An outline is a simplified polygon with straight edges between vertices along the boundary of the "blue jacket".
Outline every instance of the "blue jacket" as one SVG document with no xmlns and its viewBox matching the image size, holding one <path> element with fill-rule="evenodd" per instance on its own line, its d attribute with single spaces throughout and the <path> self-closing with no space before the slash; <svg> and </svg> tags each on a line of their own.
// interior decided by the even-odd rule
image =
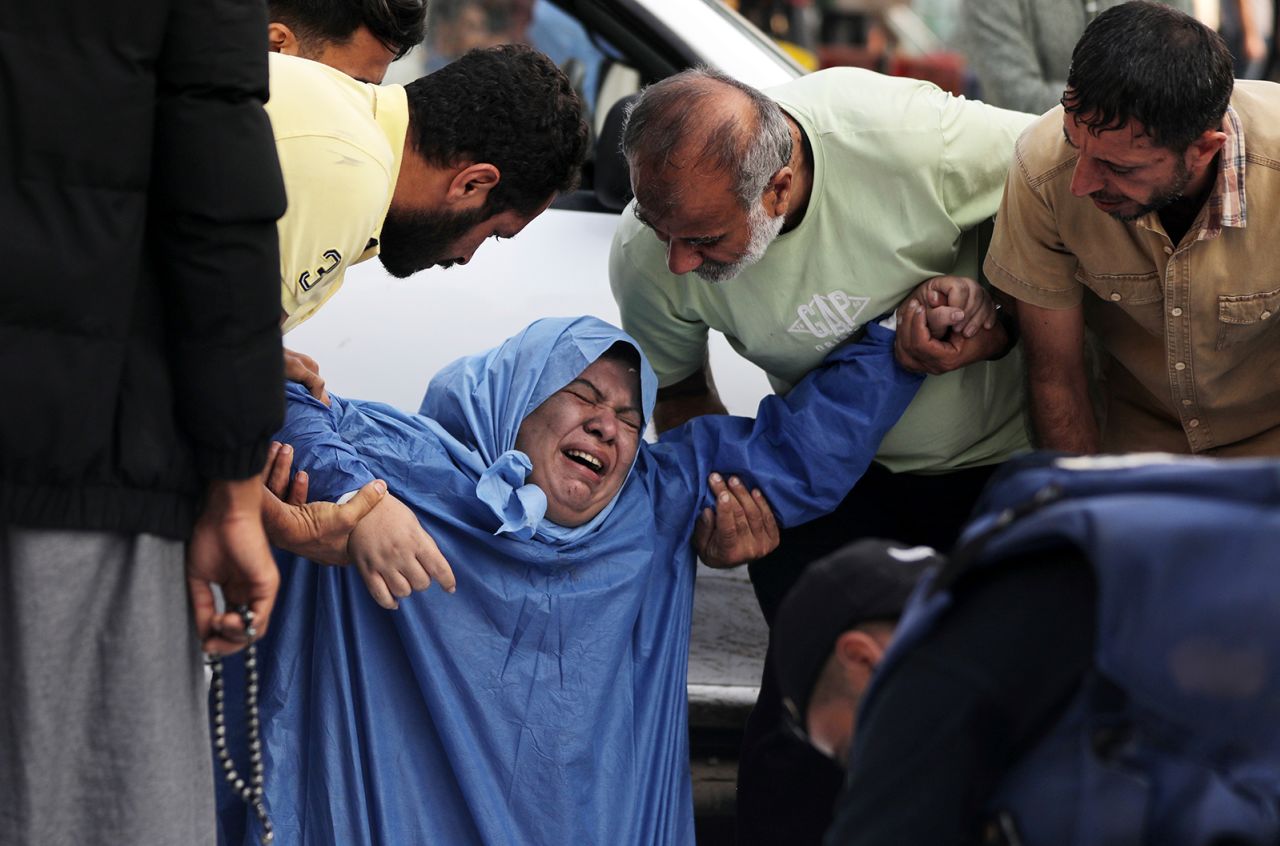
<svg viewBox="0 0 1280 846">
<path fill-rule="evenodd" d="M 1132 844 L 1195 846 L 1217 842 L 1272 844 L 1280 841 L 1280 547 L 1280 462 L 1126 456 L 1095 459 L 1032 459 L 1030 466 L 992 483 L 961 543 L 979 543 L 975 566 L 987 566 L 1020 554 L 1067 545 L 1080 549 L 1096 569 L 1098 599 L 1094 670 L 1056 724 L 1007 774 L 988 809 L 1015 825 L 1024 846 Z M 859 721 L 867 720 L 896 665 L 937 623 L 953 598 L 926 580 L 910 601 L 890 650 L 862 704 Z"/>
<path fill-rule="evenodd" d="M 873 325 L 865 342 L 839 349 L 788 396 L 764 399 L 758 418 L 702 417 L 641 448 L 627 481 L 606 511 L 585 526 L 567 530 L 544 519 L 545 496 L 524 481 L 529 459 L 513 449 L 519 421 L 616 342 L 635 343 L 620 331 L 594 318 L 540 320 L 498 348 L 451 364 L 431 382 L 421 415 L 335 397 L 329 409 L 292 386 L 282 439 L 294 445 L 315 496 L 331 498 L 378 477 L 419 516 L 458 576 L 456 595 L 433 590 L 404 599 L 395 613 L 376 606 L 354 569 L 325 567 L 281 555 L 283 584 L 270 631 L 260 647 L 262 728 L 267 770 L 266 796 L 279 844 L 680 844 L 693 842 L 685 689 L 695 558 L 690 539 L 698 505 L 710 504 L 704 481 L 711 470 L 740 474 L 765 491 L 782 523 L 800 523 L 836 506 L 866 468 L 884 432 L 899 418 L 921 381 L 894 365 L 891 333 Z M 244 807 L 227 793 L 220 804 L 225 842 L 246 842 Z M 646 361 L 641 378 L 646 420 L 653 407 L 657 384 Z"/>
</svg>

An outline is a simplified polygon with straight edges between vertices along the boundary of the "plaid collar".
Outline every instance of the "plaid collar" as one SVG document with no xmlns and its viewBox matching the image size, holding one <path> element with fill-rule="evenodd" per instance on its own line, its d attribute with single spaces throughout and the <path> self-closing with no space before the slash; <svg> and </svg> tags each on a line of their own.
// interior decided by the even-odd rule
<svg viewBox="0 0 1280 846">
<path fill-rule="evenodd" d="M 1223 227 L 1244 228 L 1247 223 L 1245 185 L 1246 153 L 1244 133 L 1237 112 L 1229 105 L 1221 127 L 1227 138 L 1219 155 L 1219 177 L 1209 198 L 1205 226 L 1198 239 L 1214 238 Z"/>
</svg>

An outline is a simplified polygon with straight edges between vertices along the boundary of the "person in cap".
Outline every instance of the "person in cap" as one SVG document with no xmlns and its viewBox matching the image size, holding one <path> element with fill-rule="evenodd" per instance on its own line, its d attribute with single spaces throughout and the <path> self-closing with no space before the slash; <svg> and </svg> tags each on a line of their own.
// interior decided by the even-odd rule
<svg viewBox="0 0 1280 846">
<path fill-rule="evenodd" d="M 1275 614 L 1274 540 L 1280 530 L 1280 466 L 1274 461 L 1216 461 L 1128 457 L 1106 461 L 1036 456 L 995 480 L 950 562 L 928 550 L 872 540 L 852 545 L 813 565 L 781 606 L 774 630 L 779 684 L 795 731 L 849 770 L 825 843 L 829 846 L 922 844 L 1275 843 L 1280 834 L 1274 811 L 1280 795 L 1280 736 L 1275 703 L 1280 692 L 1280 625 Z"/>
<path fill-rule="evenodd" d="M 831 844 L 924 844 L 966 843 L 978 811 L 972 804 L 991 792 L 1011 757 L 1035 737 L 1039 719 L 1014 719 L 1014 713 L 1042 715 L 1064 701 L 1088 665 L 1091 597 L 1087 568 L 1069 564 L 1005 569 L 1005 578 L 964 584 L 955 601 L 959 612 L 914 648 L 885 684 L 875 719 L 859 724 L 859 707 L 894 643 L 900 617 L 919 578 L 930 568 L 941 569 L 947 560 L 930 549 L 869 540 L 845 548 L 814 565 L 783 602 L 773 633 L 783 702 L 797 732 L 818 750 L 850 769 L 824 842 Z M 849 764 L 858 737 L 856 762 Z M 900 793 L 912 801 L 894 801 Z"/>
<path fill-rule="evenodd" d="M 922 574 L 931 566 L 940 567 L 944 559 L 930 547 L 912 547 L 876 538 L 851 543 L 813 564 L 790 595 L 798 598 L 785 600 L 776 623 L 779 649 L 776 667 L 786 711 L 800 736 L 828 757 L 845 765 L 853 732 L 854 710 L 892 639 L 898 621 Z"/>
</svg>

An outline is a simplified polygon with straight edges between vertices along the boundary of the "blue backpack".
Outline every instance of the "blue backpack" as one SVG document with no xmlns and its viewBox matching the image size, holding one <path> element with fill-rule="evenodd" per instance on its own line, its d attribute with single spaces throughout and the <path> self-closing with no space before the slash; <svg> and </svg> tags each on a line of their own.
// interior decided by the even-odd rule
<svg viewBox="0 0 1280 846">
<path fill-rule="evenodd" d="M 1147 455 L 1092 458 L 1032 457 L 991 485 L 958 548 L 977 568 L 1023 553 L 1069 545 L 1080 549 L 1094 566 L 1098 588 L 1095 665 L 1059 721 L 1006 775 L 989 806 L 988 842 L 1024 846 L 1102 846 L 1140 844 L 1164 846 L 1233 846 L 1280 843 L 1280 461 L 1219 461 Z M 948 590 L 926 583 L 913 595 L 878 678 L 928 631 L 952 600 Z M 863 703 L 864 712 L 876 699 L 874 682 Z"/>
</svg>

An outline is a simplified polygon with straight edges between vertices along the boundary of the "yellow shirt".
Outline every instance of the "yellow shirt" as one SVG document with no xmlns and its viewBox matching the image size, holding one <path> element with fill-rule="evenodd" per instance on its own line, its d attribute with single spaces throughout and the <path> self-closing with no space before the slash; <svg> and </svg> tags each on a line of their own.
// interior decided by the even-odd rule
<svg viewBox="0 0 1280 846">
<path fill-rule="evenodd" d="M 1161 451 L 1229 456 L 1280 455 L 1280 273 L 1275 270 L 1276 235 L 1280 218 L 1280 85 L 1238 81 L 1223 128 L 1229 139 L 1220 156 L 1218 180 L 1195 222 L 1177 245 L 1171 241 L 1154 211 L 1131 223 L 1115 220 L 1069 190 L 1076 154 L 1063 140 L 1061 106 L 1042 117 L 1020 137 L 984 270 L 993 284 L 1025 302 L 1050 309 L 1084 308 L 1085 320 L 1107 354 L 1102 448 L 1107 452 Z"/>
<path fill-rule="evenodd" d="M 279 54 L 270 54 L 270 99 L 266 108 L 272 122 L 289 208 L 278 223 L 281 263 L 283 331 L 288 332 L 313 315 L 340 287 L 347 267 L 376 255 L 381 229 L 398 176 L 408 124 L 407 99 L 402 85 L 377 86 L 359 82 L 323 64 Z"/>
</svg>

